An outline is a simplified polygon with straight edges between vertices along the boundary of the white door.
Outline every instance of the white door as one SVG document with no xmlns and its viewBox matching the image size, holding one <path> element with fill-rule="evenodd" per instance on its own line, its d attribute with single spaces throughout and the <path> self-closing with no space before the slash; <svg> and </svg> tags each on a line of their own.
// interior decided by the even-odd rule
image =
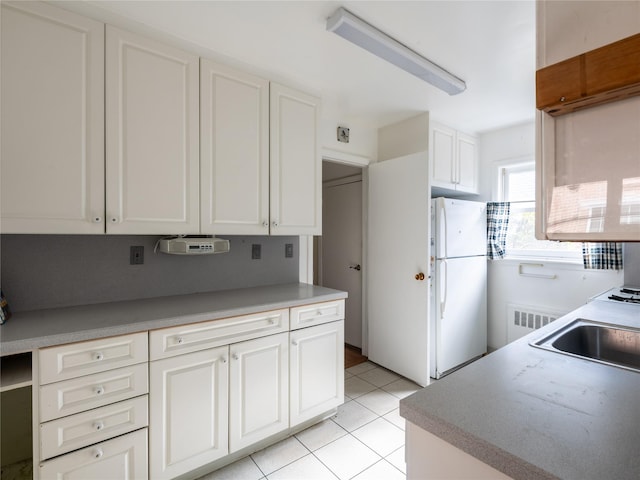
<svg viewBox="0 0 640 480">
<path fill-rule="evenodd" d="M 269 235 L 269 84 L 267 80 L 231 68 L 206 59 L 200 59 L 200 106 L 201 232 L 207 234 Z"/>
<path fill-rule="evenodd" d="M 449 127 L 434 122 L 430 122 L 430 131 L 429 154 L 431 165 L 431 186 L 455 189 L 456 162 L 455 160 L 456 150 L 456 131 Z"/>
<path fill-rule="evenodd" d="M 322 169 L 318 138 L 320 114 L 320 99 L 275 83 L 270 83 L 270 235 L 320 235 L 322 227 L 321 218 L 322 209 L 321 198 Z"/>
<path fill-rule="evenodd" d="M 1 174 L 0 194 L 2 233 L 104 234 L 104 24 L 43 3 L 29 2 L 2 3 L 1 50 L 2 65 L 1 72 Z"/>
<path fill-rule="evenodd" d="M 290 335 L 290 425 L 292 427 L 335 408 L 344 402 L 344 321 L 338 321 L 292 331 Z"/>
<path fill-rule="evenodd" d="M 107 234 L 199 234 L 199 60 L 197 56 L 129 32 L 106 26 L 106 196 Z"/>
<path fill-rule="evenodd" d="M 487 348 L 487 302 L 486 298 L 487 272 L 487 259 L 483 256 L 458 258 L 436 261 L 435 326 L 436 347 L 435 378 L 439 378 L 441 374 L 485 353 Z"/>
<path fill-rule="evenodd" d="M 105 480 L 122 479 L 143 480 L 148 478 L 147 453 L 147 428 L 135 432 L 66 454 L 40 464 L 39 471 L 39 478 L 44 479 L 87 480 Z"/>
<path fill-rule="evenodd" d="M 150 453 L 149 457 L 150 477 L 155 480 L 170 479 L 211 462 L 228 454 L 228 346 L 216 348 L 150 362 Z"/>
<path fill-rule="evenodd" d="M 428 276 L 429 268 L 430 192 L 428 176 L 428 162 L 426 153 L 419 153 L 377 163 L 369 166 L 369 206 L 367 282 L 368 288 L 368 355 L 371 360 L 424 386 L 428 384 L 429 378 L 428 352 L 429 338 L 428 321 L 429 283 Z"/>
<path fill-rule="evenodd" d="M 456 190 L 472 193 L 478 193 L 478 163 L 476 139 L 468 135 L 458 132 L 456 136 L 456 145 L 458 169 L 457 182 Z"/>
<path fill-rule="evenodd" d="M 231 345 L 230 350 L 229 431 L 229 451 L 232 453 L 288 428 L 289 424 L 289 333 L 285 332 Z"/>
<path fill-rule="evenodd" d="M 323 188 L 323 214 L 322 257 L 322 285 L 328 287 L 348 292 L 348 297 L 346 301 L 345 324 L 345 343 L 362 349 L 362 194 L 362 180 L 338 184 L 331 184 Z"/>
</svg>

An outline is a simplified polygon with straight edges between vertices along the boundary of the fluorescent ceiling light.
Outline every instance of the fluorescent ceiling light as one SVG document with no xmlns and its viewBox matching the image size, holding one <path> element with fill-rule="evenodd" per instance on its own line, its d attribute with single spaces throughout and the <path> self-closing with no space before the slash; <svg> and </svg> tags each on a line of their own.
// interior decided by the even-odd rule
<svg viewBox="0 0 640 480">
<path fill-rule="evenodd" d="M 348 11 L 341 7 L 327 19 L 326 29 L 337 34 L 364 49 L 452 95 L 459 94 L 467 88 L 465 82 L 407 47 Z"/>
</svg>

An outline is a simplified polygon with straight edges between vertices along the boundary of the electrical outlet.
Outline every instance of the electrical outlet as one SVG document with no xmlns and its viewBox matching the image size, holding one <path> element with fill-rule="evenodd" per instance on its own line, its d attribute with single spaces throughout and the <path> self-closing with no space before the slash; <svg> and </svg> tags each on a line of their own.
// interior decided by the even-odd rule
<svg viewBox="0 0 640 480">
<path fill-rule="evenodd" d="M 144 264 L 144 246 L 130 246 L 130 265 L 139 265 Z"/>
<path fill-rule="evenodd" d="M 286 243 L 285 246 L 285 258 L 293 258 L 293 244 L 291 243 Z"/>
<path fill-rule="evenodd" d="M 259 244 L 252 244 L 252 259 L 261 259 L 261 245 Z"/>
</svg>

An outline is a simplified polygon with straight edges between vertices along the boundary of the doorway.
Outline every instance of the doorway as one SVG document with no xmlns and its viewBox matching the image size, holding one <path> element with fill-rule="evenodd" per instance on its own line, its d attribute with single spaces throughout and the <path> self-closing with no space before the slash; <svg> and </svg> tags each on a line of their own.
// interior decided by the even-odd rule
<svg viewBox="0 0 640 480">
<path fill-rule="evenodd" d="M 317 266 L 314 270 L 317 274 L 316 284 L 348 292 L 345 308 L 345 342 L 348 348 L 354 349 L 357 354 L 361 352 L 363 345 L 362 306 L 363 272 L 363 195 L 362 168 L 324 160 L 323 166 L 323 234 L 315 243 Z"/>
</svg>

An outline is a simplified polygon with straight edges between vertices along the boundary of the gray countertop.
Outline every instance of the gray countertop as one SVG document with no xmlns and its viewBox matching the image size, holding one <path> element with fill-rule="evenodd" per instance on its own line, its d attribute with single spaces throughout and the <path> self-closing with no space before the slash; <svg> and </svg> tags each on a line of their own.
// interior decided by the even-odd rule
<svg viewBox="0 0 640 480">
<path fill-rule="evenodd" d="M 43 347 L 93 339 L 222 318 L 345 298 L 346 292 L 300 283 L 288 284 L 154 298 L 40 310 L 17 312 L 0 328 L 0 355 L 7 355 L 29 351 Z"/>
<path fill-rule="evenodd" d="M 544 327 L 502 348 L 400 401 L 400 413 L 404 418 L 515 479 L 557 478 L 582 480 L 623 479 L 640 479 L 640 373 L 532 347 L 528 343 L 577 318 L 582 318 L 632 327 L 640 327 L 640 310 L 638 306 L 602 301 L 594 301 Z"/>
</svg>

